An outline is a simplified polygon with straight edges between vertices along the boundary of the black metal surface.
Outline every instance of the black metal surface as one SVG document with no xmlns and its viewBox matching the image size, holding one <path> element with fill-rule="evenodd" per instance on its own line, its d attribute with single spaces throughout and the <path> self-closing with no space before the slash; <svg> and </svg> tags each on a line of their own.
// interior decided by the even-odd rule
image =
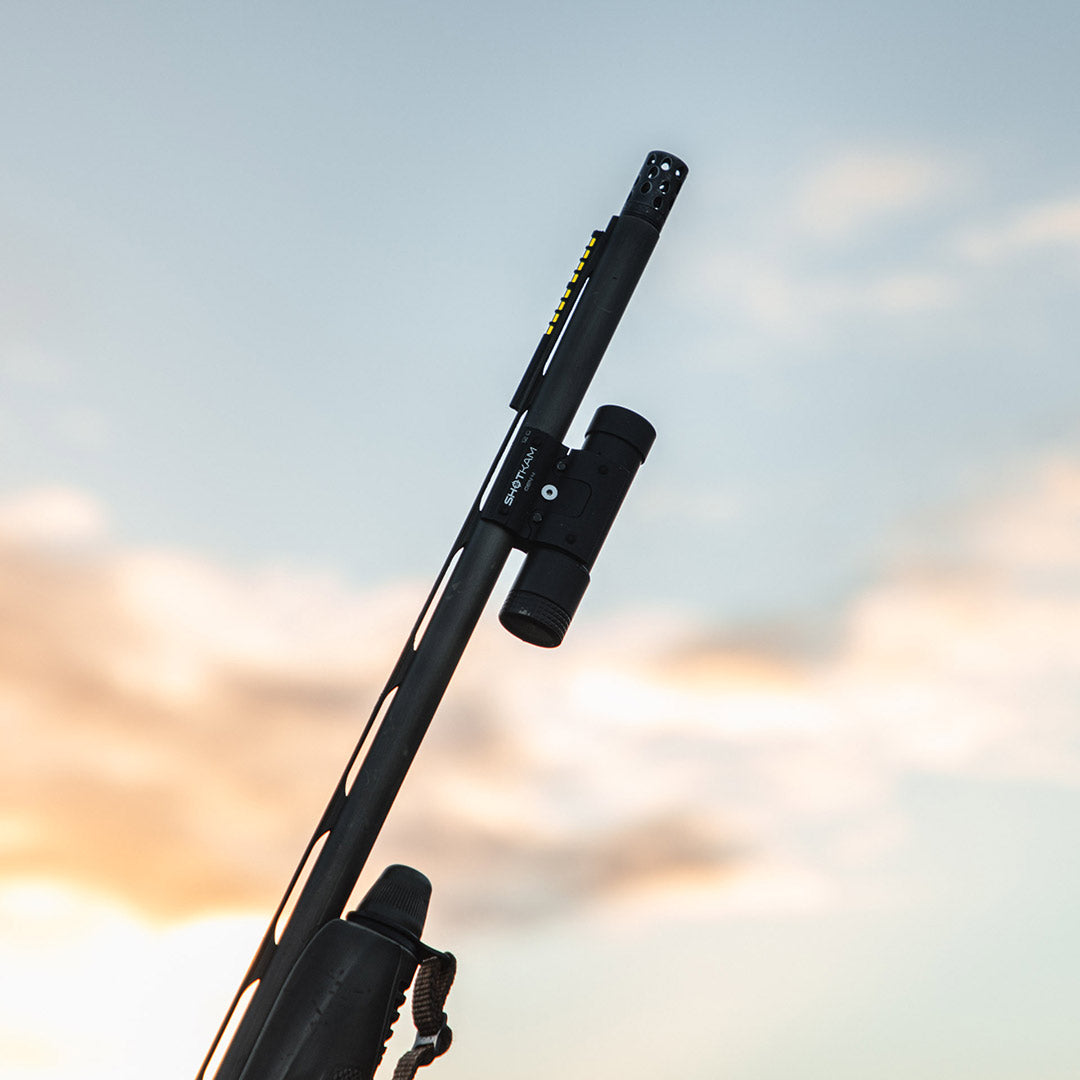
<svg viewBox="0 0 1080 1080">
<path fill-rule="evenodd" d="M 622 214 L 640 217 L 654 225 L 658 231 L 662 228 L 688 172 L 685 162 L 665 151 L 653 151 L 648 155 L 623 208 Z"/>
<path fill-rule="evenodd" d="M 619 406 L 607 405 L 597 409 L 580 450 L 565 452 L 543 473 L 539 473 L 528 490 L 523 486 L 517 497 L 523 502 L 518 519 L 519 545 L 527 551 L 525 561 L 500 612 L 500 621 L 506 629 L 526 642 L 546 648 L 560 645 L 589 583 L 590 572 L 640 465 L 644 462 L 657 434 L 650 423 L 638 414 Z"/>
</svg>

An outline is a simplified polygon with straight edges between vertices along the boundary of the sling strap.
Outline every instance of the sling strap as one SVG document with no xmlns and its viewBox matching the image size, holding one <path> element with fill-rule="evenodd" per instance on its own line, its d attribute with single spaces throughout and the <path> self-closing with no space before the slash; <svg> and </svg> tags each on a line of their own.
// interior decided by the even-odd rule
<svg viewBox="0 0 1080 1080">
<path fill-rule="evenodd" d="M 445 1002 L 456 973 L 456 960 L 452 953 L 433 952 L 420 964 L 412 994 L 412 1012 L 417 1034 L 413 1047 L 399 1059 L 392 1080 L 413 1080 L 418 1068 L 428 1065 L 450 1047 L 453 1033 L 447 1023 L 447 1016 L 444 1010 Z"/>
</svg>

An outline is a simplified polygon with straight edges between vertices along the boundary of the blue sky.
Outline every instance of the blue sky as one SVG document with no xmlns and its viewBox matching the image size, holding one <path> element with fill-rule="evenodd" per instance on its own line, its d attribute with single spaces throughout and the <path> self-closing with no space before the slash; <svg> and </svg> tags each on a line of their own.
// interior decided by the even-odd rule
<svg viewBox="0 0 1080 1080">
<path fill-rule="evenodd" d="M 21 974 L 0 1010 L 0 1065 L 20 1080 L 141 1076 L 147 1050 L 174 1045 L 177 1076 L 190 1075 L 381 681 L 505 429 L 506 405 L 587 236 L 618 210 L 645 152 L 661 146 L 687 159 L 691 174 L 581 415 L 610 400 L 644 413 L 660 435 L 599 561 L 577 627 L 556 655 L 527 650 L 483 627 L 390 824 L 384 850 L 416 861 L 437 880 L 433 934 L 463 957 L 455 1050 L 439 1068 L 447 1078 L 503 1072 L 513 984 L 561 1036 L 513 1076 L 680 1073 L 690 1077 L 1054 1080 L 1075 1074 L 1076 860 L 1080 583 L 1079 333 L 1080 149 L 1074 110 L 1080 23 L 1071 5 L 849 4 L 77 4 L 7 4 L 0 39 L 0 643 L 0 912 L 0 967 Z M 39 981 L 61 961 L 71 966 L 63 992 Z"/>
<path fill-rule="evenodd" d="M 388 575 L 429 575 L 499 440 L 506 402 L 584 238 L 618 208 L 644 151 L 666 145 L 688 159 L 694 176 L 597 384 L 596 399 L 622 401 L 654 419 L 661 441 L 594 588 L 600 605 L 629 595 L 695 606 L 711 618 L 753 618 L 833 603 L 881 564 L 883 539 L 918 515 L 992 482 L 1007 464 L 1072 436 L 1076 369 L 1059 345 L 1074 332 L 1075 233 L 979 259 L 962 253 L 968 232 L 999 233 L 1026 213 L 1075 198 L 1076 137 L 1069 110 L 1075 20 L 1067 8 L 822 5 L 647 6 L 557 5 L 532 12 L 488 5 L 323 6 L 319 9 L 39 5 L 12 11 L 4 39 L 5 314 L 2 485 L 75 484 L 104 500 L 119 535 L 134 542 L 176 543 L 242 564 L 270 561 L 334 566 L 362 585 Z M 428 507 L 424 522 L 401 522 L 394 495 L 421 460 Z"/>
</svg>

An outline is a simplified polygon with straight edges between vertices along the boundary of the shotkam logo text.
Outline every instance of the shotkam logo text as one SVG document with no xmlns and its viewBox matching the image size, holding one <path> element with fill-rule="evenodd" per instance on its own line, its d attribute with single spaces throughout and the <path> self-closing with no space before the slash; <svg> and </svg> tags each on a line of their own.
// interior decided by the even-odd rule
<svg viewBox="0 0 1080 1080">
<path fill-rule="evenodd" d="M 530 486 L 532 477 L 528 476 L 538 448 L 535 446 L 529 446 L 510 485 L 509 489 L 503 500 L 504 505 L 508 507 L 512 506 L 519 491 Z"/>
</svg>

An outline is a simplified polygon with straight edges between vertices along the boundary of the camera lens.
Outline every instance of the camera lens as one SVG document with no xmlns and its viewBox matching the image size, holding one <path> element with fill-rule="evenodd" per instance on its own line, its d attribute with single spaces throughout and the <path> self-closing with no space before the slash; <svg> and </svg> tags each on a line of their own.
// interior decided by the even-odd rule
<svg viewBox="0 0 1080 1080">
<path fill-rule="evenodd" d="M 549 648 L 560 645 L 590 580 L 588 570 L 574 557 L 552 548 L 538 547 L 527 555 L 520 572 L 500 612 L 500 621 L 507 630 L 528 643 Z"/>
</svg>

